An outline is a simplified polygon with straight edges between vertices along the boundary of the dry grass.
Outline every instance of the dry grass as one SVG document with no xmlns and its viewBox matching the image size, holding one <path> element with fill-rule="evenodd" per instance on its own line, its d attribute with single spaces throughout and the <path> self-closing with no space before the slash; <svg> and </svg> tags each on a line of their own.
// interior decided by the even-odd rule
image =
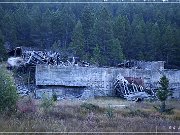
<svg viewBox="0 0 180 135">
<path fill-rule="evenodd" d="M 99 108 L 95 110 L 89 110 L 80 106 L 80 105 L 84 103 L 83 101 L 59 101 L 51 111 L 44 113 L 42 109 L 39 108 L 39 101 L 35 103 L 37 108 L 35 112 L 27 113 L 29 112 L 23 113 L 19 112 L 10 117 L 3 115 L 0 118 L 0 132 L 10 132 L 14 131 L 19 132 L 155 132 L 157 126 L 157 131 L 165 132 L 169 132 L 171 131 L 175 132 L 180 131 L 179 127 L 180 125 L 180 110 L 178 109 L 175 110 L 173 115 L 162 115 L 156 112 L 152 107 L 155 103 L 146 102 L 138 103 L 124 101 L 119 99 L 105 98 L 98 99 L 86 101 L 87 103 L 91 103 L 99 106 Z M 108 104 L 127 105 L 127 108 L 117 108 L 113 109 L 113 117 L 108 117 L 107 115 L 108 107 L 107 109 Z M 174 129 L 169 129 L 170 126 L 177 127 Z M 176 100 L 176 105 L 178 102 Z"/>
<path fill-rule="evenodd" d="M 129 106 L 135 103 L 131 102 L 129 102 L 125 100 L 119 99 L 121 98 L 111 97 L 98 97 L 100 98 L 85 100 L 87 101 L 77 100 L 63 100 L 58 102 L 57 105 L 64 106 L 64 105 L 68 106 L 81 105 L 83 103 L 90 103 L 98 106 L 102 108 L 105 108 L 109 106 L 110 104 L 110 106 L 114 106 L 116 110 L 117 109 L 121 109 L 127 106 Z M 39 102 L 41 101 L 37 101 L 37 104 L 41 103 Z"/>
</svg>

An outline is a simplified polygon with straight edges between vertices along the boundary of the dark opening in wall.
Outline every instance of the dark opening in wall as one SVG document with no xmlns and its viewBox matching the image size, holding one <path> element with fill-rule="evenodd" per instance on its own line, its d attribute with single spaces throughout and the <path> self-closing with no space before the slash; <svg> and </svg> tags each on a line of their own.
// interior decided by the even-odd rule
<svg viewBox="0 0 180 135">
<path fill-rule="evenodd" d="M 21 47 L 18 47 L 8 52 L 8 55 L 12 57 L 18 57 L 22 56 L 22 51 Z"/>
<path fill-rule="evenodd" d="M 61 98 L 62 99 L 73 98 L 77 98 L 81 97 L 83 93 L 86 88 L 86 87 L 70 86 L 54 85 L 38 85 L 37 88 L 36 92 L 37 94 L 37 98 L 40 98 L 41 97 L 43 93 L 45 93 L 50 96 L 54 93 L 58 96 L 57 97 Z"/>
</svg>

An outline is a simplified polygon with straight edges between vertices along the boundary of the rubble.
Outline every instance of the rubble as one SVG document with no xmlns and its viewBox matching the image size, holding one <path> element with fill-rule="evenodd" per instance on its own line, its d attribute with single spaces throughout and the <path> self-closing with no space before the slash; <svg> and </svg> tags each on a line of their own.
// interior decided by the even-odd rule
<svg viewBox="0 0 180 135">
<path fill-rule="evenodd" d="M 19 75 L 18 75 L 15 80 L 17 91 L 17 92 L 21 97 L 26 96 L 30 93 L 30 92 L 27 87 L 24 83 L 24 82 L 23 78 Z"/>
<path fill-rule="evenodd" d="M 140 101 L 146 99 L 150 99 L 151 97 L 151 95 L 150 95 L 145 92 L 135 92 L 133 93 L 128 95 L 124 95 L 125 98 L 129 101 Z"/>
<path fill-rule="evenodd" d="M 23 59 L 20 57 L 10 57 L 9 59 L 8 57 L 7 64 L 8 69 L 9 68 L 14 67 L 18 67 L 22 65 L 23 63 Z"/>
<path fill-rule="evenodd" d="M 114 83 L 114 88 L 117 93 L 117 95 L 130 101 L 134 101 L 139 100 L 148 99 L 152 96 L 150 95 L 149 94 L 145 92 L 145 90 L 142 85 L 142 81 L 141 84 L 138 84 L 139 78 L 138 79 L 136 78 L 130 78 L 133 80 L 126 80 L 123 76 L 119 74 L 116 78 L 116 79 Z M 138 81 L 135 80 L 137 79 Z"/>
<path fill-rule="evenodd" d="M 38 64 L 51 65 L 68 66 L 79 66 L 88 67 L 90 65 L 89 63 L 84 61 L 80 61 L 78 57 L 70 57 L 66 60 L 65 61 L 63 57 L 60 53 L 51 51 L 44 50 L 44 51 L 35 50 L 23 47 L 16 47 L 16 48 L 8 52 L 9 56 L 12 56 L 8 59 L 7 64 L 8 62 L 8 67 L 12 67 L 29 66 L 34 66 Z"/>
<path fill-rule="evenodd" d="M 123 68 L 139 69 L 152 70 L 163 70 L 164 68 L 165 61 L 150 61 L 152 62 L 148 61 L 144 61 L 130 60 L 124 60 L 122 63 L 118 64 L 118 67 Z"/>
<path fill-rule="evenodd" d="M 30 76 L 31 72 L 29 68 L 34 68 L 34 69 L 33 73 L 35 70 L 35 66 L 39 64 L 42 65 L 56 65 L 64 67 L 71 66 L 71 67 L 76 66 L 76 67 L 79 66 L 88 67 L 89 65 L 89 63 L 84 61 L 80 61 L 78 57 L 68 57 L 65 59 L 60 53 L 51 51 L 44 50 L 42 51 L 36 49 L 24 47 L 17 47 L 13 49 L 7 49 L 8 53 L 10 57 L 7 61 L 7 68 L 10 69 L 16 68 L 19 69 L 22 67 L 26 69 L 26 72 L 28 72 L 30 78 Z M 16 77 L 17 81 L 16 82 L 17 92 L 21 97 L 24 96 L 28 95 L 31 91 L 32 92 L 37 88 L 34 88 L 34 90 L 31 90 L 29 81 L 28 84 L 24 85 L 23 83 L 23 79 L 19 76 Z M 59 99 L 71 99 L 78 98 L 81 96 L 77 97 L 73 95 L 71 96 L 67 96 L 59 97 Z"/>
</svg>

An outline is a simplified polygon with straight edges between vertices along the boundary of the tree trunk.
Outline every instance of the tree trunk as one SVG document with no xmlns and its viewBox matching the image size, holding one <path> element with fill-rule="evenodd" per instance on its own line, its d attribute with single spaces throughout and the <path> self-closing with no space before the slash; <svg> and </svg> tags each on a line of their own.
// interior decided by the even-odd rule
<svg viewBox="0 0 180 135">
<path fill-rule="evenodd" d="M 162 113 L 165 112 L 165 108 L 166 104 L 165 106 L 165 101 L 162 101 L 161 104 L 161 108 L 160 112 Z"/>
</svg>

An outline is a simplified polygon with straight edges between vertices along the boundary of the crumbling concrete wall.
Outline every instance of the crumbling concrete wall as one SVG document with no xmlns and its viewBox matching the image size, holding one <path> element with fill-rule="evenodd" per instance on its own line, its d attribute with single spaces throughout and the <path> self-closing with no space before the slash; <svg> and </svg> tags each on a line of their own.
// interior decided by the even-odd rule
<svg viewBox="0 0 180 135">
<path fill-rule="evenodd" d="M 36 85 L 46 85 L 53 86 L 51 85 L 65 86 L 70 87 L 68 86 L 82 87 L 86 87 L 87 90 L 87 88 L 90 90 L 95 92 L 95 95 L 102 95 L 100 96 L 107 95 L 113 95 L 112 91 L 113 87 L 113 81 L 114 77 L 111 69 L 105 68 L 98 68 L 78 67 L 70 67 L 52 66 L 38 65 L 36 68 Z"/>
<path fill-rule="evenodd" d="M 162 61 L 146 61 L 148 62 L 144 61 L 137 61 L 136 63 L 136 67 L 137 66 L 142 69 L 153 70 L 163 70 L 164 68 L 164 63 L 166 62 Z"/>
<path fill-rule="evenodd" d="M 36 85 L 41 85 L 52 86 L 52 85 L 68 87 L 71 86 L 78 87 L 82 87 L 86 88 L 86 91 L 91 91 L 93 92 L 95 96 L 112 96 L 116 93 L 113 91 L 113 87 L 114 81 L 118 74 L 120 74 L 125 77 L 143 78 L 144 86 L 146 88 L 157 88 L 158 86 L 158 82 L 162 76 L 162 75 L 166 75 L 168 78 L 170 82 L 170 87 L 174 89 L 176 93 L 175 97 L 178 97 L 180 90 L 180 70 L 151 70 L 137 69 L 109 68 L 87 67 L 69 67 L 41 65 L 37 65 L 36 68 Z"/>
</svg>

